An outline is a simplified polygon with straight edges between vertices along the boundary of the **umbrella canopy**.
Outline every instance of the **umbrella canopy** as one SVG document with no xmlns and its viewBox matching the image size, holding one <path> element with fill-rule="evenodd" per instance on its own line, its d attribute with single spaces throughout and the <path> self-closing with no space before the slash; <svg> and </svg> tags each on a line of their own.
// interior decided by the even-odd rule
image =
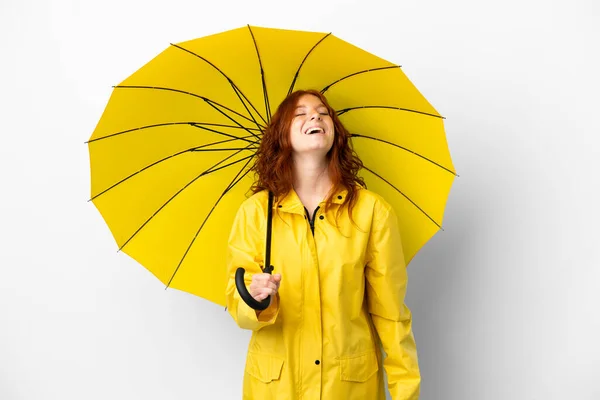
<svg viewBox="0 0 600 400">
<path fill-rule="evenodd" d="M 365 165 L 362 174 L 370 190 L 380 194 L 393 205 L 398 216 L 407 263 L 441 227 L 446 202 L 455 174 L 445 135 L 442 117 L 409 80 L 398 65 L 393 64 L 328 33 L 298 31 L 247 26 L 221 33 L 172 45 L 115 87 L 105 110 L 88 142 L 91 171 L 91 200 L 103 217 L 121 250 L 136 260 L 166 285 L 194 294 L 221 305 L 225 304 L 224 292 L 226 283 L 225 258 L 229 232 L 236 210 L 247 195 L 254 178 L 249 172 L 264 128 L 280 102 L 296 89 L 316 89 L 324 94 L 352 136 L 353 147 Z"/>
</svg>

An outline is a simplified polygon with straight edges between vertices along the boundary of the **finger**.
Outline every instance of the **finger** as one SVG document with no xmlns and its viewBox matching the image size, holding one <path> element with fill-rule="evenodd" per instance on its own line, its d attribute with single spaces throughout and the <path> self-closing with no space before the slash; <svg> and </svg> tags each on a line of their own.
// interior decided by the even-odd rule
<svg viewBox="0 0 600 400">
<path fill-rule="evenodd" d="M 278 289 L 281 283 L 281 277 L 277 278 L 279 279 L 275 278 L 270 281 L 275 284 Z"/>
<path fill-rule="evenodd" d="M 255 295 L 257 296 L 253 296 L 254 300 L 259 301 L 259 302 L 265 299 L 263 297 L 262 295 Z"/>
<path fill-rule="evenodd" d="M 249 289 L 250 293 L 254 296 L 256 294 L 260 293 L 260 292 L 265 286 L 265 284 L 261 282 L 257 281 L 258 282 L 253 282 L 249 285 Z"/>
<path fill-rule="evenodd" d="M 261 293 L 260 294 L 254 295 L 253 298 L 257 301 L 261 301 L 265 299 L 267 297 Z"/>
<path fill-rule="evenodd" d="M 279 286 L 281 286 L 281 281 L 277 280 L 272 280 L 271 282 L 274 286 L 275 284 L 275 289 L 278 290 L 279 290 Z"/>
<path fill-rule="evenodd" d="M 268 286 L 252 286 L 251 284 L 250 289 L 250 293 L 253 297 L 257 295 L 265 293 L 268 295 L 274 294 L 276 290 L 276 288 Z"/>
<path fill-rule="evenodd" d="M 271 275 L 269 274 L 256 274 L 254 275 L 253 276 L 253 281 L 258 282 L 264 283 L 268 282 L 271 278 Z"/>
<path fill-rule="evenodd" d="M 269 295 L 261 291 L 257 291 L 255 292 L 251 292 L 251 296 L 255 299 L 259 301 L 263 300 L 264 299 Z"/>
<path fill-rule="evenodd" d="M 270 287 L 268 286 L 275 284 L 269 279 L 263 279 L 257 278 L 251 282 L 250 286 L 257 289 L 259 288 L 266 287 Z"/>
<path fill-rule="evenodd" d="M 261 301 L 265 299 L 272 294 L 272 290 L 267 288 L 262 288 L 257 294 L 253 296 L 257 301 Z"/>
<path fill-rule="evenodd" d="M 273 289 L 268 286 L 261 283 L 257 284 L 251 284 L 249 287 L 249 292 L 250 292 L 252 296 L 262 293 L 264 289 Z"/>
</svg>

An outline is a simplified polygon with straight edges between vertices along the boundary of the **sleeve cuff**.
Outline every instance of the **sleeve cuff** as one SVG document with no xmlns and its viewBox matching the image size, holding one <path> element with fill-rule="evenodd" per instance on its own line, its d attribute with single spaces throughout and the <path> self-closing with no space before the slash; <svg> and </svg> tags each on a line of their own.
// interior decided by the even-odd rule
<svg viewBox="0 0 600 400">
<path fill-rule="evenodd" d="M 255 310 L 246 304 L 243 300 L 239 299 L 238 308 L 238 319 L 240 327 L 253 330 L 257 330 L 274 323 L 275 322 L 279 312 L 279 294 L 277 293 L 275 297 L 271 297 L 271 303 L 268 308 L 262 311 Z"/>
</svg>

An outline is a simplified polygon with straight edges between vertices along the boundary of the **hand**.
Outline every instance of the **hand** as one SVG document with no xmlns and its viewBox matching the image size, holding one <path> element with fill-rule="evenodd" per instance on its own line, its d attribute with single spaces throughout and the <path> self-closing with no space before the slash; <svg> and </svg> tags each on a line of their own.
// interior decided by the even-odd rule
<svg viewBox="0 0 600 400">
<path fill-rule="evenodd" d="M 279 288 L 281 280 L 281 274 L 276 274 L 272 275 L 267 273 L 262 273 L 258 274 L 254 274 L 252 277 L 252 281 L 249 287 L 249 291 L 253 298 L 258 301 L 261 301 L 267 298 L 268 296 L 276 294 Z"/>
</svg>

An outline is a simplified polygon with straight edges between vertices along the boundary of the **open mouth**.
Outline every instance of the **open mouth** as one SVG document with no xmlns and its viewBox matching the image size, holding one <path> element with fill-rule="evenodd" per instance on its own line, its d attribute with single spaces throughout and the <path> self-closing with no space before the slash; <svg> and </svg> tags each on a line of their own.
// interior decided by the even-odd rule
<svg viewBox="0 0 600 400">
<path fill-rule="evenodd" d="M 323 133 L 324 133 L 324 131 L 323 129 L 318 127 L 313 127 L 315 128 L 310 128 L 304 133 L 310 135 L 314 134 Z"/>
</svg>

